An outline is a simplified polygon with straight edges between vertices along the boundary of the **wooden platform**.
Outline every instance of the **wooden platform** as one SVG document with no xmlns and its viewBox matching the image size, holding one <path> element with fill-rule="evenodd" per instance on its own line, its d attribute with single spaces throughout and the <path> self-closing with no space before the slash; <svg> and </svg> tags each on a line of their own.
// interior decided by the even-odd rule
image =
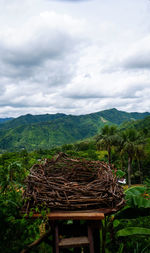
<svg viewBox="0 0 150 253">
<path fill-rule="evenodd" d="M 84 247 L 88 247 L 90 253 L 99 253 L 100 251 L 100 238 L 99 231 L 101 228 L 101 222 L 105 217 L 106 213 L 110 213 L 110 211 L 113 212 L 109 208 L 105 214 L 102 209 L 100 210 L 77 211 L 62 211 L 58 210 L 58 211 L 54 210 L 47 214 L 46 215 L 48 219 L 49 224 L 51 228 L 53 253 L 60 253 L 61 248 L 65 250 L 64 248 L 74 248 L 75 250 L 73 252 L 80 252 L 80 249 L 80 248 Z M 36 213 L 35 213 L 31 216 L 28 215 L 30 214 L 26 214 L 25 218 L 30 219 L 43 218 L 42 214 Z M 73 220 L 73 223 L 70 225 L 65 223 L 66 220 Z M 82 219 L 86 222 L 83 224 L 79 223 Z M 76 248 L 79 249 L 79 251 L 76 251 L 76 249 Z M 85 228 L 81 226 L 84 224 Z M 69 227 L 72 226 L 72 228 Z"/>
</svg>

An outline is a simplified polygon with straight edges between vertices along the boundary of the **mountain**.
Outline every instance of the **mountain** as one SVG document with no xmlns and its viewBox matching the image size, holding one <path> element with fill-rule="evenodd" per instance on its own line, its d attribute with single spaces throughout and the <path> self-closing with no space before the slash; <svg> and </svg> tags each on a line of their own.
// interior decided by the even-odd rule
<svg viewBox="0 0 150 253">
<path fill-rule="evenodd" d="M 138 129 L 136 130 L 146 129 L 150 130 L 150 116 L 147 117 L 142 120 L 139 120 L 134 123 L 134 126 Z"/>
<path fill-rule="evenodd" d="M 11 120 L 14 118 L 0 118 L 0 124 Z"/>
<path fill-rule="evenodd" d="M 13 118 L 9 118 L 14 120 L 9 121 L 7 120 L 4 125 L 0 125 L 0 128 L 4 128 L 6 129 L 13 128 L 17 127 L 21 125 L 28 125 L 34 123 L 45 122 L 50 121 L 55 119 L 65 117 L 66 115 L 64 114 L 59 113 L 55 114 L 51 114 L 37 115 L 33 115 L 29 114 L 22 116 L 19 117 L 14 119 Z"/>
<path fill-rule="evenodd" d="M 139 131 L 148 132 L 150 133 L 150 116 L 145 117 L 144 119 L 140 119 L 135 121 L 129 122 L 125 122 L 121 125 L 120 129 L 123 129 L 121 130 L 128 128 L 135 128 Z"/>
<path fill-rule="evenodd" d="M 71 143 L 91 137 L 97 134 L 104 125 L 105 124 L 114 124 L 119 125 L 126 121 L 133 121 L 147 117 L 150 113 L 129 113 L 113 109 L 98 112 L 85 115 L 81 115 L 77 116 L 61 114 L 61 113 L 56 114 L 34 115 L 29 114 L 7 121 L 0 125 L 0 150 L 15 150 L 23 148 L 30 150 L 36 149 L 38 148 L 47 149 L 68 143 Z"/>
<path fill-rule="evenodd" d="M 149 112 L 141 113 L 133 112 L 129 113 L 122 111 L 118 111 L 117 109 L 113 108 L 114 109 L 107 110 L 100 112 L 99 113 L 106 119 L 114 124 L 119 125 L 126 121 L 134 121 L 140 119 L 142 119 L 150 115 L 150 113 Z"/>
</svg>

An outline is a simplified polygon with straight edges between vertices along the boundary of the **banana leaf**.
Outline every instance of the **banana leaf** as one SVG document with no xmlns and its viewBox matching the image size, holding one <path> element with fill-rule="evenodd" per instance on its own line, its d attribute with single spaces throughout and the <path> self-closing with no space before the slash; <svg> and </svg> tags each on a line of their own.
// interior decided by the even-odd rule
<svg viewBox="0 0 150 253">
<path fill-rule="evenodd" d="M 147 193 L 146 188 L 147 187 L 141 186 L 143 187 L 137 186 L 133 186 L 135 187 L 132 187 L 126 190 L 125 192 L 127 204 L 130 208 L 150 208 L 150 195 Z"/>
<path fill-rule="evenodd" d="M 141 227 L 128 227 L 123 229 L 122 229 L 117 232 L 116 235 L 118 237 L 130 236 L 135 235 L 149 235 L 150 237 L 150 229 Z"/>
</svg>

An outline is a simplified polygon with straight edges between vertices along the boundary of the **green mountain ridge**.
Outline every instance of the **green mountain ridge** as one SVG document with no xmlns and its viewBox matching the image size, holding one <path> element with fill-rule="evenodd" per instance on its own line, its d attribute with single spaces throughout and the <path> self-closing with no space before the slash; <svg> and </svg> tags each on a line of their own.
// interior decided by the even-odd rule
<svg viewBox="0 0 150 253">
<path fill-rule="evenodd" d="M 10 118 L 0 118 L 0 124 L 2 124 L 13 119 L 12 117 Z"/>
<path fill-rule="evenodd" d="M 22 125 L 28 125 L 33 123 L 44 122 L 56 119 L 62 117 L 60 118 L 67 116 L 64 114 L 59 113 L 55 114 L 51 114 L 37 115 L 33 115 L 29 114 L 21 116 L 20 116 L 17 118 L 12 118 L 12 120 L 7 121 L 0 125 L 0 129 L 1 128 L 4 129 L 2 128 L 8 129 L 14 127 L 16 127 Z"/>
<path fill-rule="evenodd" d="M 30 150 L 42 148 L 43 149 L 47 149 L 61 145 L 71 143 L 91 137 L 99 133 L 101 128 L 106 124 L 114 124 L 119 125 L 126 121 L 133 121 L 147 117 L 150 113 L 129 113 L 118 110 L 114 108 L 112 109 L 89 114 L 76 116 L 72 115 L 67 115 L 62 113 L 54 114 L 34 115 L 28 114 L 8 121 L 0 124 L 0 148 L 2 151 L 9 150 L 11 151 L 16 150 L 23 148 Z"/>
<path fill-rule="evenodd" d="M 130 128 L 133 127 L 140 131 L 140 130 L 144 130 L 143 131 L 147 129 L 149 132 L 150 130 L 150 116 L 148 116 L 143 119 L 139 119 L 135 121 L 129 122 L 124 122 L 121 126 L 121 128 L 122 130 L 126 128 Z"/>
</svg>

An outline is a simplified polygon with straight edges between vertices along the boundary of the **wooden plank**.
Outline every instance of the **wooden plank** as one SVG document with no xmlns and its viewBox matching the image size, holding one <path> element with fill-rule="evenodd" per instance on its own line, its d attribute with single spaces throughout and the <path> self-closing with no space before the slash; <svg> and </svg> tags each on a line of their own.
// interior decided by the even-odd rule
<svg viewBox="0 0 150 253">
<path fill-rule="evenodd" d="M 46 215 L 47 216 L 49 220 L 100 220 L 104 219 L 104 213 L 96 212 L 52 212 Z M 33 214 L 32 218 L 37 218 L 41 216 L 40 214 Z"/>
<path fill-rule="evenodd" d="M 59 247 L 64 248 L 79 247 L 84 246 L 88 246 L 89 244 L 89 242 L 88 237 L 84 236 L 82 237 L 78 237 L 66 238 L 62 239 L 59 243 Z"/>
</svg>

